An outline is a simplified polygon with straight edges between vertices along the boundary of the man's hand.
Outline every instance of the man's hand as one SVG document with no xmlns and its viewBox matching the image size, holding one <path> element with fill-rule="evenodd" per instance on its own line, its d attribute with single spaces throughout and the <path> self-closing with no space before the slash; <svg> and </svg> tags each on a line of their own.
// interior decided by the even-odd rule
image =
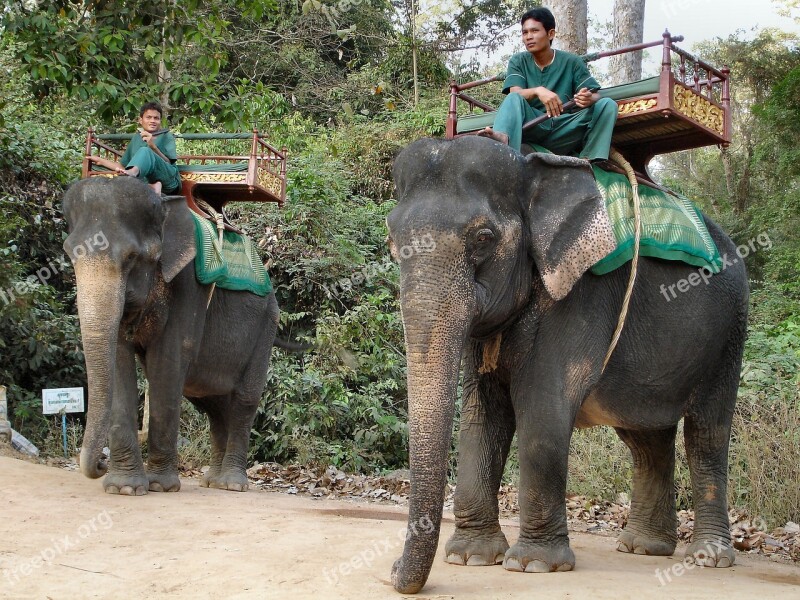
<svg viewBox="0 0 800 600">
<path fill-rule="evenodd" d="M 590 106 L 596 102 L 599 98 L 599 93 L 590 91 L 588 88 L 584 87 L 579 90 L 574 96 L 574 100 L 577 106 L 581 108 L 585 108 Z"/>
<path fill-rule="evenodd" d="M 554 92 L 543 87 L 539 87 L 535 89 L 534 87 L 536 96 L 544 106 L 548 116 L 551 117 L 558 117 L 562 112 L 563 105 L 558 95 Z"/>
<path fill-rule="evenodd" d="M 152 134 L 140 128 L 138 131 L 142 139 L 152 150 L 156 150 L 154 139 Z"/>
<path fill-rule="evenodd" d="M 156 146 L 154 136 L 153 134 L 148 132 L 141 128 L 138 129 L 140 135 L 142 139 L 154 153 L 158 156 L 163 160 L 169 164 L 170 160 L 162 153 L 160 149 Z"/>
</svg>

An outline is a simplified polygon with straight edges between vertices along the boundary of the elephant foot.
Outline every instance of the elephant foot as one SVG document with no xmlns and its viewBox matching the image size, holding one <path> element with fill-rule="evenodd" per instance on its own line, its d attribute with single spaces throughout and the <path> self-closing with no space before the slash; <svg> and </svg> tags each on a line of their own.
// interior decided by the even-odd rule
<svg viewBox="0 0 800 600">
<path fill-rule="evenodd" d="M 103 481 L 103 486 L 106 493 L 113 494 L 135 496 L 140 496 L 148 494 L 149 483 L 147 477 L 143 475 L 130 475 L 110 473 L 106 475 Z"/>
<path fill-rule="evenodd" d="M 562 542 L 554 542 L 548 545 L 519 541 L 506 552 L 503 566 L 506 570 L 530 573 L 537 573 L 561 571 L 569 571 L 573 569 L 575 564 L 575 556 L 569 545 L 567 538 Z"/>
<path fill-rule="evenodd" d="M 671 556 L 674 552 L 676 545 L 676 539 L 660 539 L 637 532 L 633 530 L 626 529 L 619 535 L 617 550 L 621 552 L 643 555 L 658 556 Z"/>
<path fill-rule="evenodd" d="M 201 480 L 200 486 L 211 488 L 243 492 L 248 490 L 249 484 L 245 473 L 237 471 L 218 472 L 213 474 L 210 470 Z"/>
<path fill-rule="evenodd" d="M 147 477 L 149 481 L 149 491 L 158 492 L 178 492 L 181 487 L 181 483 L 177 473 L 163 473 L 147 472 Z"/>
<path fill-rule="evenodd" d="M 466 566 L 490 566 L 502 563 L 506 552 L 510 548 L 505 536 L 501 531 L 486 534 L 486 533 L 460 529 L 457 528 L 454 534 L 447 542 L 445 552 L 445 561 L 450 564 Z"/>
<path fill-rule="evenodd" d="M 725 568 L 733 566 L 735 559 L 735 552 L 731 545 L 730 540 L 716 539 L 710 540 L 700 540 L 692 542 L 688 547 L 686 551 L 684 560 L 688 563 L 692 563 L 702 567 L 708 567 Z"/>
</svg>

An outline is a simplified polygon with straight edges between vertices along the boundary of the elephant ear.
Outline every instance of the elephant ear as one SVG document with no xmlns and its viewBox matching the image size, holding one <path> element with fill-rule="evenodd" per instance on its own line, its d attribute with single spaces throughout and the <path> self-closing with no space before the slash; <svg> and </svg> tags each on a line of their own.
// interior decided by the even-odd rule
<svg viewBox="0 0 800 600">
<path fill-rule="evenodd" d="M 529 217 L 530 251 L 537 265 L 547 291 L 554 300 L 560 300 L 566 296 L 581 276 L 598 261 L 613 251 L 617 245 L 602 197 L 598 191 L 590 166 L 582 159 L 539 153 L 533 153 L 524 158 L 529 172 Z"/>
<path fill-rule="evenodd" d="M 195 235 L 195 222 L 183 197 L 165 198 L 162 203 L 164 217 L 162 227 L 162 250 L 161 255 L 162 275 L 165 281 L 169 282 L 193 260 L 196 254 Z"/>
</svg>

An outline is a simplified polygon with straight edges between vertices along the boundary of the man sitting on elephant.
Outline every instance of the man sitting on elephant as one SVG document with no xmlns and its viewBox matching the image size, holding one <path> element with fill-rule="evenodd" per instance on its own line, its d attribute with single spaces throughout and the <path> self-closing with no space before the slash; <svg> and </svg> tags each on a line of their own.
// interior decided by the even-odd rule
<svg viewBox="0 0 800 600">
<path fill-rule="evenodd" d="M 519 152 L 523 140 L 540 145 L 557 154 L 574 154 L 587 160 L 608 159 L 613 129 L 617 115 L 617 105 L 613 100 L 600 97 L 595 90 L 600 87 L 580 57 L 551 47 L 555 34 L 555 18 L 547 8 L 534 8 L 521 16 L 522 39 L 527 51 L 513 55 L 509 63 L 502 93 L 509 94 L 498 109 L 493 127 L 487 127 L 478 134 L 508 144 Z M 523 132 L 523 124 L 546 113 L 550 118 L 529 131 Z M 572 97 L 580 110 L 573 114 L 562 114 L 563 103 Z"/>
<path fill-rule="evenodd" d="M 145 181 L 158 193 L 173 194 L 180 192 L 181 188 L 180 174 L 175 163 L 177 159 L 175 139 L 169 131 L 161 131 L 161 123 L 163 116 L 163 108 L 156 102 L 148 102 L 141 107 L 138 121 L 140 128 L 131 140 L 119 162 L 107 160 L 98 156 L 89 156 L 89 160 L 121 175 L 137 177 Z"/>
</svg>

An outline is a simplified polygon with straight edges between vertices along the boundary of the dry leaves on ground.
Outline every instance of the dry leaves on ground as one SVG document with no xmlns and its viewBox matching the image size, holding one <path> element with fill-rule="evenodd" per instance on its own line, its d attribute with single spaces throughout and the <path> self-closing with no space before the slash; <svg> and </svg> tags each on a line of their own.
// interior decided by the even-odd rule
<svg viewBox="0 0 800 600">
<path fill-rule="evenodd" d="M 333 466 L 310 468 L 293 465 L 285 467 L 276 463 L 257 463 L 246 471 L 253 486 L 265 490 L 316 497 L 365 499 L 375 502 L 407 504 L 410 487 L 410 473 L 406 470 L 396 471 L 384 476 L 372 476 L 347 474 Z M 734 547 L 741 552 L 765 555 L 777 560 L 800 561 L 800 526 L 791 522 L 770 532 L 763 531 L 765 525 L 742 511 L 730 509 L 729 516 Z M 619 494 L 616 502 L 592 499 L 584 496 L 568 495 L 565 500 L 570 530 L 616 536 L 627 522 L 631 504 L 626 494 Z M 498 494 L 500 513 L 505 519 L 518 516 L 518 489 L 510 485 L 502 485 Z M 678 511 L 678 536 L 683 543 L 690 540 L 694 525 L 694 511 Z M 452 508 L 454 486 L 448 484 L 445 497 L 445 508 Z"/>
</svg>

